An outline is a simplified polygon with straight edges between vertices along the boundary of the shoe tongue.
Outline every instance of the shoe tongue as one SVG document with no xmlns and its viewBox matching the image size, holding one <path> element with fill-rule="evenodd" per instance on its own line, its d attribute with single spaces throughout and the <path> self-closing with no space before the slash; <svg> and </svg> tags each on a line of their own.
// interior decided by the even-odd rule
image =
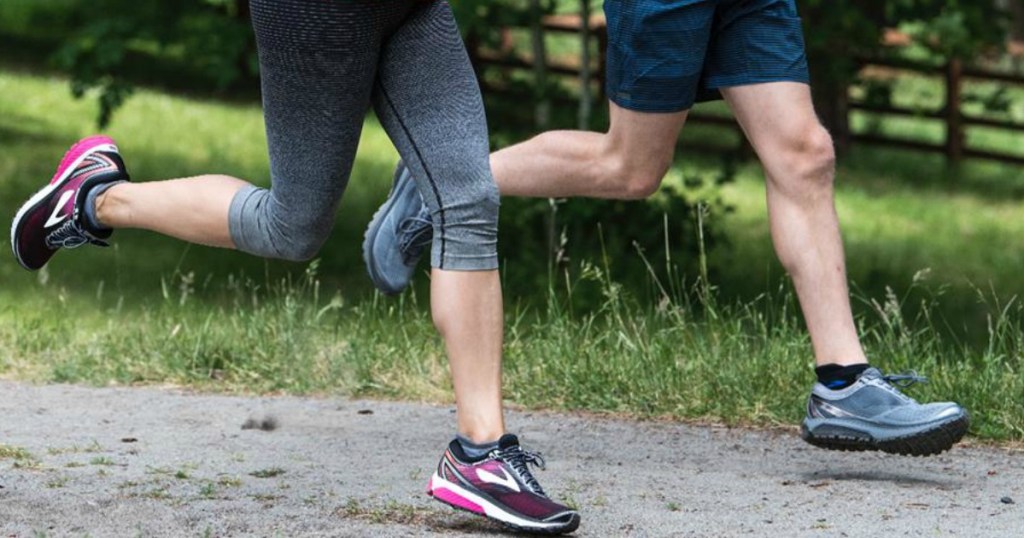
<svg viewBox="0 0 1024 538">
<path fill-rule="evenodd" d="M 503 450 L 513 446 L 519 446 L 519 441 L 517 435 L 505 433 L 499 440 L 498 443 L 498 448 Z"/>
<path fill-rule="evenodd" d="M 879 379 L 883 377 L 881 371 L 874 367 L 870 367 L 861 373 L 860 378 L 871 379 Z"/>
</svg>

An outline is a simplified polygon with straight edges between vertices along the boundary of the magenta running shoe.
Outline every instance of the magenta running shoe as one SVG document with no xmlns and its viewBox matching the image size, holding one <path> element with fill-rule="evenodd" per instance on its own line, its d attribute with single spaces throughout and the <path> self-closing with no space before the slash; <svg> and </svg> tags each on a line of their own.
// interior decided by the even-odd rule
<svg viewBox="0 0 1024 538">
<path fill-rule="evenodd" d="M 540 455 L 522 450 L 516 435 L 506 434 L 499 441 L 499 446 L 483 459 L 475 462 L 469 461 L 456 439 L 451 442 L 429 484 L 428 494 L 447 504 L 497 521 L 516 530 L 534 533 L 557 534 L 573 532 L 579 526 L 580 516 L 576 510 L 552 501 L 544 492 L 526 465 L 544 465 Z"/>
<path fill-rule="evenodd" d="M 110 137 L 94 136 L 79 141 L 66 153 L 50 183 L 30 198 L 18 211 L 11 226 L 11 243 L 14 254 L 20 264 L 28 270 L 37 270 L 44 266 L 59 248 L 74 248 L 87 243 L 106 247 L 112 230 L 95 230 L 85 222 L 84 207 L 89 189 L 105 183 L 127 181 L 129 177 L 116 145 Z"/>
</svg>

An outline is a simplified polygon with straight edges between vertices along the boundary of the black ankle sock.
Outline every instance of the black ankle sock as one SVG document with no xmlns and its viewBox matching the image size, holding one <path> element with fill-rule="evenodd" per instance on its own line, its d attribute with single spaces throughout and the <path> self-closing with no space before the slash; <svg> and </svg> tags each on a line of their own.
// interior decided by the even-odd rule
<svg viewBox="0 0 1024 538">
<path fill-rule="evenodd" d="M 91 188 L 86 194 L 86 199 L 83 213 L 85 222 L 88 228 L 92 231 L 106 231 L 111 229 L 100 222 L 97 216 L 96 201 L 99 195 L 100 195 L 110 188 L 118 184 L 126 182 L 124 180 L 120 180 L 97 185 Z"/>
<path fill-rule="evenodd" d="M 847 387 L 855 382 L 860 375 L 870 366 L 866 363 L 848 365 L 828 364 L 816 368 L 815 371 L 819 382 L 829 389 L 837 390 Z"/>
<path fill-rule="evenodd" d="M 477 461 L 481 460 L 485 457 L 492 451 L 498 448 L 498 441 L 486 443 L 478 444 L 461 435 L 457 435 L 456 439 L 463 451 L 470 461 Z"/>
</svg>

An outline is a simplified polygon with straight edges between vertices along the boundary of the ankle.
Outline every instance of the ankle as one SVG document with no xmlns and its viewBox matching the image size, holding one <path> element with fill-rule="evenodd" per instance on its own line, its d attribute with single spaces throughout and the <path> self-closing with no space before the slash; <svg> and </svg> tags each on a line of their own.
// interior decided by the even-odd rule
<svg viewBox="0 0 1024 538">
<path fill-rule="evenodd" d="M 85 212 L 87 221 L 91 225 L 101 229 L 106 229 L 118 227 L 122 227 L 124 219 L 119 216 L 125 213 L 126 201 L 120 194 L 128 182 L 118 182 L 98 186 L 88 194 Z"/>
<path fill-rule="evenodd" d="M 837 390 L 847 387 L 855 383 L 861 374 L 871 366 L 867 362 L 845 365 L 832 363 L 819 366 L 815 369 L 816 375 L 819 383 L 830 389 Z"/>
</svg>

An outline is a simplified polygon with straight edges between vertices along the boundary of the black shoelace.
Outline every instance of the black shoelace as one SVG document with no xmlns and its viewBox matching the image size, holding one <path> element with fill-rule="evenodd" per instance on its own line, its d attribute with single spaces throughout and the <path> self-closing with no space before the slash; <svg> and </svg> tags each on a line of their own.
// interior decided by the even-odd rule
<svg viewBox="0 0 1024 538">
<path fill-rule="evenodd" d="M 901 389 L 906 388 L 916 383 L 927 383 L 928 381 L 927 377 L 919 375 L 916 371 L 911 370 L 904 373 L 884 375 L 883 378 L 888 383 Z"/>
<path fill-rule="evenodd" d="M 519 476 L 522 481 L 535 493 L 546 497 L 546 494 L 528 468 L 528 463 L 545 470 L 545 463 L 540 453 L 527 451 L 523 450 L 519 445 L 514 445 L 507 448 L 497 451 L 496 458 L 508 463 Z"/>
<path fill-rule="evenodd" d="M 74 219 L 70 219 L 46 237 L 46 246 L 52 249 L 63 248 L 73 249 L 88 243 L 99 246 L 110 246 L 105 242 L 97 239 L 91 238 L 79 224 Z"/>
<path fill-rule="evenodd" d="M 407 266 L 413 260 L 417 260 L 425 247 L 431 243 L 432 235 L 432 222 L 429 217 L 430 214 L 422 211 L 415 216 L 405 219 L 399 225 L 399 231 L 401 232 L 399 248 L 403 256 L 403 261 Z"/>
</svg>

